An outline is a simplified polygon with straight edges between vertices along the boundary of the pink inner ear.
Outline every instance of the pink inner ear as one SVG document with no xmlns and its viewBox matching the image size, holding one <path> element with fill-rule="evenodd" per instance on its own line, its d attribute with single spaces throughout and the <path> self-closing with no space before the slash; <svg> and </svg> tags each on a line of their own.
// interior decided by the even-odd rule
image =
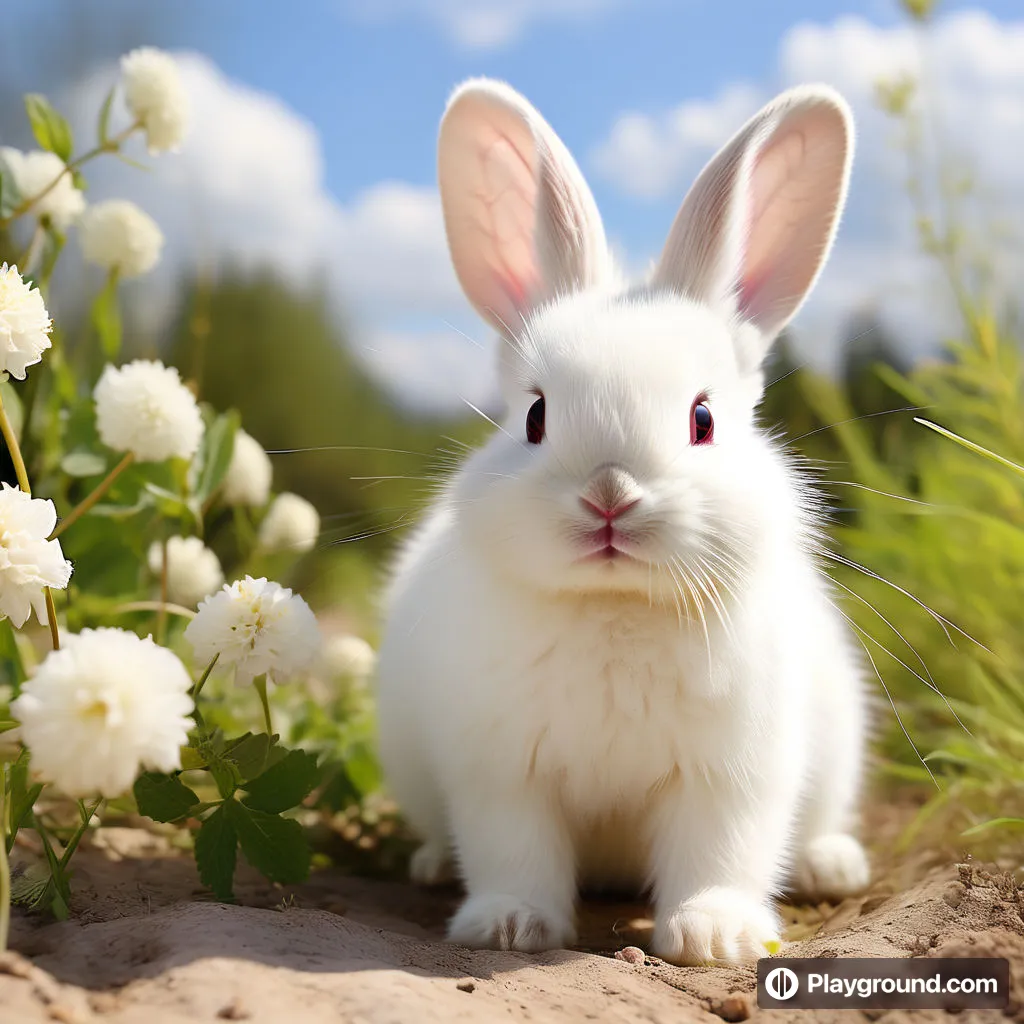
<svg viewBox="0 0 1024 1024">
<path fill-rule="evenodd" d="M 483 182 L 479 199 L 483 207 L 483 229 L 491 238 L 491 253 L 487 263 L 494 278 L 493 285 L 506 299 L 513 311 L 521 313 L 530 305 L 539 288 L 540 282 L 533 239 L 537 214 L 535 171 L 525 156 L 510 138 L 497 132 L 484 139 L 480 158 Z M 493 310 L 504 319 L 510 310 Z"/>
<path fill-rule="evenodd" d="M 793 238 L 806 214 L 807 199 L 803 194 L 804 182 L 799 171 L 806 161 L 806 139 L 802 131 L 792 131 L 768 146 L 758 155 L 749 175 L 749 209 L 745 248 L 738 289 L 739 306 L 744 315 L 754 319 L 782 297 L 782 292 L 790 286 L 787 260 L 792 261 L 794 255 L 790 250 Z"/>
</svg>

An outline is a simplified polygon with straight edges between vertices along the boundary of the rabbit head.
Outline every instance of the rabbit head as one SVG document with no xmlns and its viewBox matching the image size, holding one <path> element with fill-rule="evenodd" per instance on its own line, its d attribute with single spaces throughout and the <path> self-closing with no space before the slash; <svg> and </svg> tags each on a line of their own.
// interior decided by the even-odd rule
<svg viewBox="0 0 1024 1024">
<path fill-rule="evenodd" d="M 755 421 L 765 353 L 809 293 L 830 249 L 845 197 L 852 153 L 852 121 L 844 100 L 827 87 L 803 87 L 784 93 L 753 117 L 707 165 L 683 202 L 649 280 L 629 287 L 616 272 L 593 197 L 571 155 L 541 116 L 517 93 L 501 83 L 475 79 L 455 91 L 441 124 L 438 181 L 454 269 L 470 301 L 500 335 L 500 383 L 507 411 L 489 442 L 469 458 L 452 486 L 451 498 L 468 540 L 502 571 L 550 592 L 680 592 L 680 579 L 695 593 L 749 572 L 773 537 L 806 526 L 807 498 Z"/>
</svg>

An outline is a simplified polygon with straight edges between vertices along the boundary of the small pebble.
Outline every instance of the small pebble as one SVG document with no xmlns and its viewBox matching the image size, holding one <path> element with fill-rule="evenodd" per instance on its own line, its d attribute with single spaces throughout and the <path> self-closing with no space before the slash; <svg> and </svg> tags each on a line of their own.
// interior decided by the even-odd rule
<svg viewBox="0 0 1024 1024">
<path fill-rule="evenodd" d="M 748 993 L 735 992 L 724 998 L 715 1010 L 716 1014 L 724 1020 L 730 1022 L 738 1022 L 747 1020 L 751 1015 L 751 1002 Z"/>
<path fill-rule="evenodd" d="M 220 1019 L 237 1021 L 248 1019 L 251 1015 L 250 1011 L 247 1009 L 241 999 L 236 997 L 233 1001 L 225 1005 L 218 1011 L 217 1016 Z"/>
<path fill-rule="evenodd" d="M 460 991 L 468 993 L 474 992 L 476 987 L 474 980 L 466 979 L 457 983 L 456 988 Z"/>
<path fill-rule="evenodd" d="M 961 882 L 951 882 L 943 894 L 944 901 L 952 908 L 958 908 L 963 900 L 967 890 L 965 885 Z"/>
<path fill-rule="evenodd" d="M 626 962 L 633 965 L 644 965 L 646 958 L 646 954 L 640 948 L 633 946 L 627 946 L 614 954 L 615 958 Z"/>
</svg>

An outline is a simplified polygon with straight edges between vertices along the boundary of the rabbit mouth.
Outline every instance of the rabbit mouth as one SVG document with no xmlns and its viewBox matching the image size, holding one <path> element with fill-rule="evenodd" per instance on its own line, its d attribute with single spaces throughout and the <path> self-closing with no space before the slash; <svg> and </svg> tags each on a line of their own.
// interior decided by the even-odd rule
<svg viewBox="0 0 1024 1024">
<path fill-rule="evenodd" d="M 624 546 L 628 541 L 621 531 L 609 524 L 588 534 L 587 539 L 589 549 L 578 561 L 584 563 L 626 561 L 635 562 L 635 558 Z"/>
</svg>

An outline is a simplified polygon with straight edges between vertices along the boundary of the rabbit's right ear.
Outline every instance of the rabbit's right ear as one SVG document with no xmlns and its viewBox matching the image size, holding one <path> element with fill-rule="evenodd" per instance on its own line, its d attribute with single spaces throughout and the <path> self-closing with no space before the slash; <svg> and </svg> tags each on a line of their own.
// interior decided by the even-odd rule
<svg viewBox="0 0 1024 1024">
<path fill-rule="evenodd" d="M 611 262 L 600 217 L 592 195 L 571 155 L 539 113 L 520 95 L 503 83 L 479 78 L 465 83 L 453 94 L 441 123 L 438 158 L 439 184 L 446 231 L 454 267 L 464 291 L 478 312 L 505 334 L 511 334 L 528 310 L 552 296 L 570 293 L 605 279 L 610 274 Z"/>
</svg>

